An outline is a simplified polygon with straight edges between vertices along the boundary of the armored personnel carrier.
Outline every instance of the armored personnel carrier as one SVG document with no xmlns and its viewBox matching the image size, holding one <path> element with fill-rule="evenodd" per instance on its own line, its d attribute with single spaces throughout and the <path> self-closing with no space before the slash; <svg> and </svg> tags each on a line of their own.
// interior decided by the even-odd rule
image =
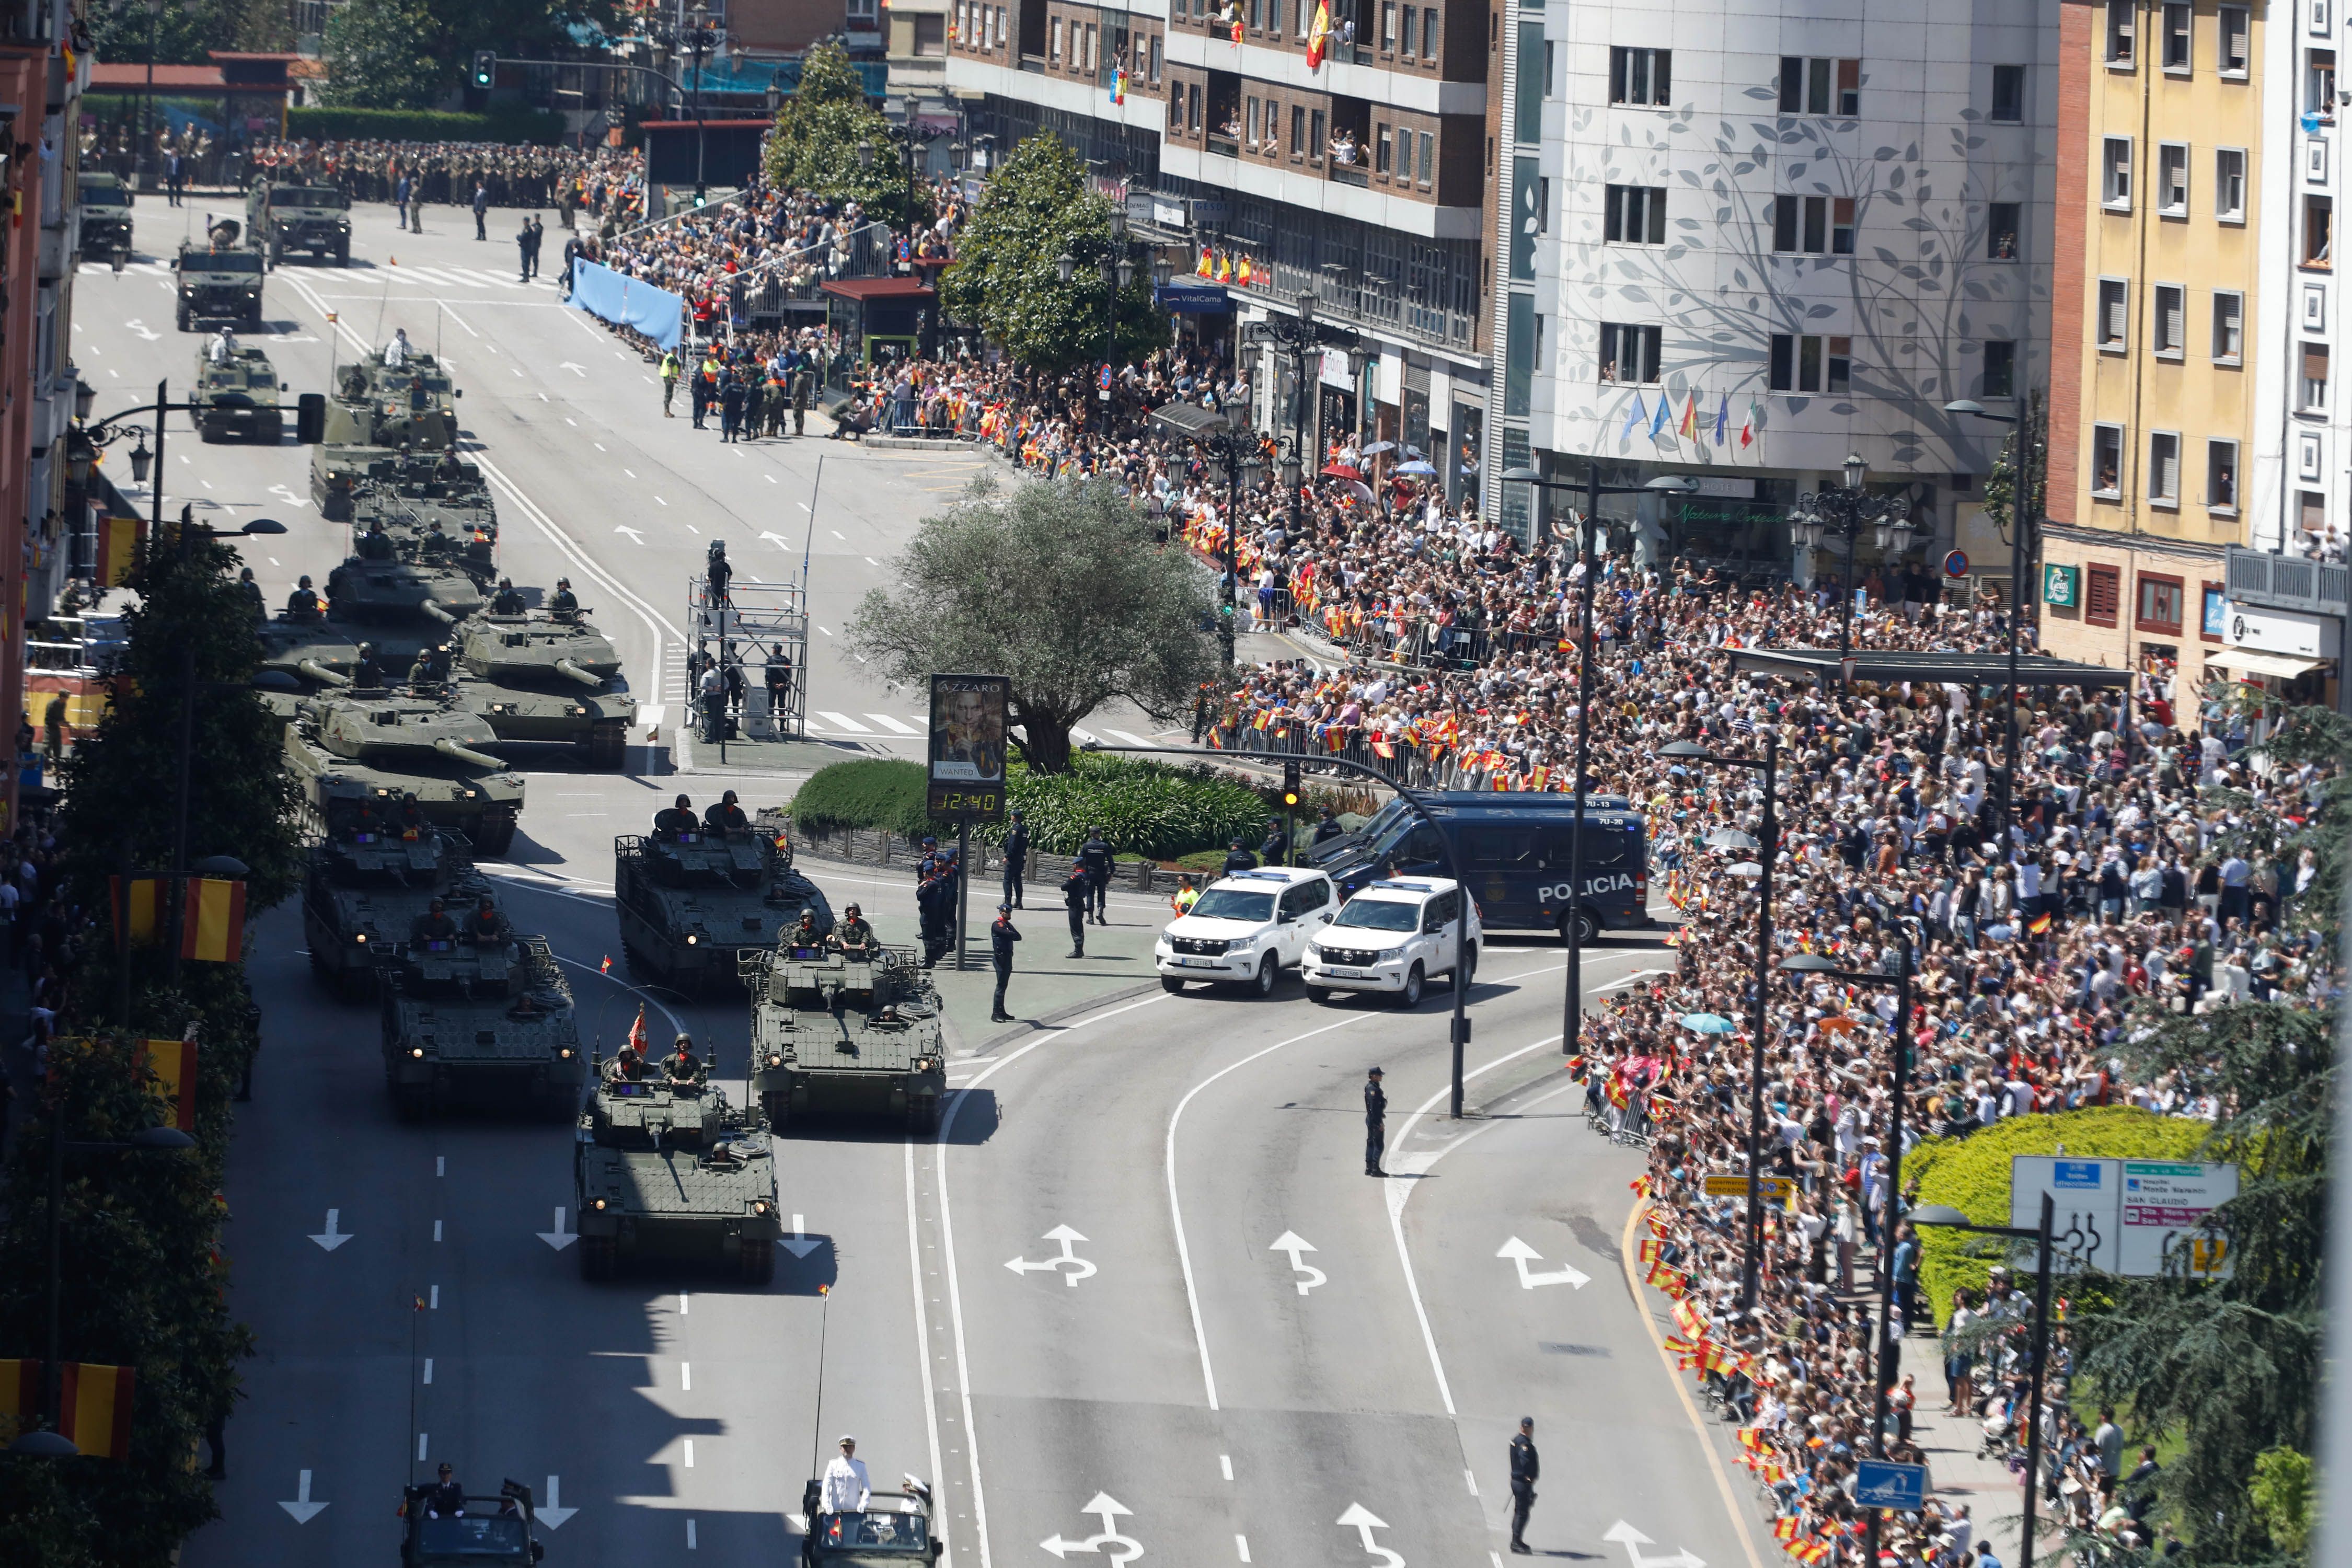
<svg viewBox="0 0 2352 1568">
<path fill-rule="evenodd" d="M 307 250 L 316 261 L 331 257 L 339 268 L 350 265 L 350 201 L 341 190 L 325 186 L 308 186 L 262 182 L 247 192 L 247 236 L 249 248 L 265 255 L 269 267 L 278 266 L 288 250 Z"/>
<path fill-rule="evenodd" d="M 91 260 L 128 260 L 133 247 L 132 193 L 117 175 L 93 172 L 80 173 L 77 182 L 80 209 L 80 243 L 83 255 Z"/>
<path fill-rule="evenodd" d="M 317 823 L 325 824 L 359 801 L 371 800 L 381 809 L 411 794 L 426 823 L 463 833 L 478 855 L 499 857 L 509 847 L 524 797 L 523 780 L 499 759 L 478 749 L 495 741 L 487 722 L 457 707 L 446 693 L 402 689 L 334 691 L 299 700 L 285 740 L 289 765 Z"/>
<path fill-rule="evenodd" d="M 534 1568 L 544 1557 L 544 1545 L 534 1538 L 538 1520 L 532 1490 L 526 1484 L 507 1479 L 496 1496 L 466 1495 L 461 1508 L 454 1512 L 431 1506 L 434 1486 L 405 1485 L 398 1515 L 403 1522 L 401 1568 Z"/>
<path fill-rule="evenodd" d="M 654 1256 L 723 1262 L 749 1284 L 772 1279 L 776 1243 L 781 1236 L 777 1179 L 768 1134 L 753 1113 L 730 1108 L 722 1091 L 706 1082 L 673 1084 L 648 1066 L 641 1079 L 626 1079 L 597 1063 L 594 1099 L 578 1122 L 575 1145 L 575 1188 L 583 1278 L 608 1279 L 624 1259 Z"/>
<path fill-rule="evenodd" d="M 635 718 L 636 704 L 620 673 L 620 658 L 612 645 L 583 615 L 531 616 L 481 614 L 466 620 L 457 630 L 454 650 L 459 701 L 488 721 L 500 741 L 576 744 L 593 768 L 617 769 L 625 764 L 627 731 Z"/>
<path fill-rule="evenodd" d="M 838 951 L 781 944 L 773 952 L 743 953 L 740 967 L 751 994 L 750 1086 L 775 1131 L 800 1119 L 866 1116 L 894 1118 L 918 1135 L 937 1131 L 940 1101 L 946 1089 L 940 1004 L 909 948 L 883 948 L 870 956 L 846 955 Z"/>
<path fill-rule="evenodd" d="M 399 559 L 443 569 L 455 567 L 483 585 L 495 579 L 498 531 L 494 502 L 478 468 L 445 453 L 436 457 L 383 459 L 371 464 L 353 482 L 351 497 L 352 527 L 362 535 L 373 526 L 389 538 Z"/>
<path fill-rule="evenodd" d="M 304 926 L 312 970 L 326 983 L 347 998 L 372 994 L 376 969 L 395 961 L 401 945 L 436 896 L 446 900 L 451 909 L 468 910 L 491 890 L 488 881 L 474 870 L 458 837 L 423 824 L 421 809 L 404 798 L 379 810 L 373 799 L 344 803 L 310 849 L 303 895 Z"/>
<path fill-rule="evenodd" d="M 280 440 L 283 428 L 278 382 L 267 353 L 259 348 L 241 347 L 221 363 L 215 363 L 206 350 L 198 350 L 193 402 L 199 405 L 191 415 L 204 442 L 212 443 L 234 438 L 274 445 Z"/>
<path fill-rule="evenodd" d="M 624 955 L 634 972 L 696 994 L 714 981 L 739 978 L 743 955 L 764 955 L 797 926 L 803 910 L 814 910 L 818 930 L 830 932 L 835 920 L 823 890 L 793 868 L 787 824 L 781 810 L 762 809 L 749 833 L 626 836 L 616 838 L 615 899 Z"/>
<path fill-rule="evenodd" d="M 404 934 L 391 961 L 378 963 L 382 994 L 382 1038 L 387 1085 L 403 1120 L 417 1120 L 439 1107 L 468 1101 L 569 1121 L 576 1114 L 586 1072 L 570 991 L 543 936 L 514 934 L 502 926 L 493 936 L 435 935 L 421 925 Z M 453 931 L 465 910 L 448 911 Z"/>
<path fill-rule="evenodd" d="M 262 258 L 237 246 L 239 226 L 234 219 L 215 221 L 209 228 L 209 243 L 201 247 L 183 240 L 172 263 L 177 277 L 175 319 L 179 331 L 192 331 L 203 321 L 231 320 L 253 328 L 262 321 Z"/>
<path fill-rule="evenodd" d="M 446 369 L 431 354 L 411 352 L 398 367 L 387 366 L 379 352 L 343 367 L 337 373 L 334 395 L 328 399 L 322 443 L 312 452 L 312 500 L 331 521 L 351 520 L 353 486 L 375 463 L 396 459 L 404 445 L 414 452 L 439 452 L 453 449 L 458 435 L 454 402 L 463 392 L 454 386 Z"/>
</svg>

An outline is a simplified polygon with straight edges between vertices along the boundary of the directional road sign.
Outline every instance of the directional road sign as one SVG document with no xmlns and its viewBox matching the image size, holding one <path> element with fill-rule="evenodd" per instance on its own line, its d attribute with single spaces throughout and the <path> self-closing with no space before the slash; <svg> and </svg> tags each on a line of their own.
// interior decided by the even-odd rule
<svg viewBox="0 0 2352 1568">
<path fill-rule="evenodd" d="M 1926 1466 L 1864 1458 L 1857 1462 L 1854 1499 L 1859 1506 L 1892 1509 L 1903 1511 L 1916 1511 L 1924 1506 L 1927 1487 L 1927 1473 Z"/>
</svg>

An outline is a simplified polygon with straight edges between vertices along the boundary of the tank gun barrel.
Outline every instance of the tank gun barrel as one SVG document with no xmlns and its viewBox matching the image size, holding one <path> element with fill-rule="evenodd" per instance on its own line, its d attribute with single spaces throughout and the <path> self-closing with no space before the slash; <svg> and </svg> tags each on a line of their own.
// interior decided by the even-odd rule
<svg viewBox="0 0 2352 1568">
<path fill-rule="evenodd" d="M 352 678 L 335 671 L 321 664 L 314 658 L 305 657 L 299 660 L 297 668 L 306 676 L 329 685 L 338 687 L 350 687 L 352 683 Z"/>
<path fill-rule="evenodd" d="M 422 601 L 421 607 L 427 615 L 446 624 L 454 625 L 459 618 L 435 600 L 429 597 Z"/>
<path fill-rule="evenodd" d="M 500 759 L 466 746 L 443 735 L 434 741 L 434 749 L 440 753 L 474 765 L 493 768 L 502 768 L 506 765 Z"/>
<path fill-rule="evenodd" d="M 604 683 L 602 679 L 583 668 L 568 657 L 556 660 L 554 667 L 559 672 L 591 689 L 601 689 Z"/>
</svg>

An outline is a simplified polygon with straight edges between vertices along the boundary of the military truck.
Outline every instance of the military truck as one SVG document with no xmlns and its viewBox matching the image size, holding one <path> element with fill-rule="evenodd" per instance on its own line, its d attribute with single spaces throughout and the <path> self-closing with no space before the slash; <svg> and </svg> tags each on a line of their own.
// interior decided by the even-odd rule
<svg viewBox="0 0 2352 1568">
<path fill-rule="evenodd" d="M 454 650 L 459 701 L 488 720 L 499 740 L 578 745 L 591 767 L 616 770 L 625 764 L 628 729 L 636 717 L 636 703 L 620 672 L 619 654 L 584 616 L 499 616 L 484 613 L 467 619 L 457 629 Z"/>
<path fill-rule="evenodd" d="M 177 277 L 175 319 L 179 331 L 193 331 L 202 321 L 228 320 L 257 328 L 262 321 L 262 258 L 236 245 L 239 226 L 233 220 L 220 220 L 210 226 L 208 245 L 199 246 L 183 240 L 172 263 Z"/>
<path fill-rule="evenodd" d="M 403 689 L 337 690 L 300 699 L 284 734 L 287 760 L 315 826 L 322 826 L 363 800 L 382 809 L 411 794 L 426 823 L 463 833 L 478 856 L 501 856 L 509 847 L 524 801 L 524 781 L 499 759 L 478 749 L 495 741 L 487 722 L 461 709 L 444 691 Z"/>
<path fill-rule="evenodd" d="M 452 1104 L 470 1103 L 570 1121 L 576 1114 L 586 1072 L 571 993 L 543 936 L 515 934 L 502 924 L 496 936 L 436 935 L 420 926 L 404 933 L 389 963 L 379 962 L 382 1041 L 387 1086 L 402 1121 L 415 1121 Z M 471 911 L 452 908 L 446 914 L 454 928 Z"/>
<path fill-rule="evenodd" d="M 767 952 L 796 928 L 803 910 L 813 911 L 819 931 L 830 932 L 835 918 L 824 892 L 793 868 L 787 820 L 780 810 L 762 809 L 749 833 L 623 836 L 615 839 L 615 897 L 623 953 L 632 972 L 691 994 L 741 977 L 740 955 Z"/>
<path fill-rule="evenodd" d="M 337 188 L 261 182 L 247 192 L 246 231 L 248 247 L 264 255 L 269 267 L 277 267 L 289 250 L 307 250 L 315 261 L 332 257 L 337 267 L 349 266 L 351 226 L 348 197 Z"/>
<path fill-rule="evenodd" d="M 912 1476 L 904 1476 L 900 1492 L 872 1491 L 862 1510 L 842 1512 L 822 1511 L 822 1479 L 811 1479 L 803 1489 L 803 1516 L 807 1521 L 800 1555 L 802 1568 L 901 1568 L 911 1563 L 937 1561 L 944 1552 L 944 1543 L 934 1531 L 933 1497 L 930 1489 Z"/>
<path fill-rule="evenodd" d="M 337 993 L 352 999 L 373 995 L 377 968 L 395 961 L 401 944 L 436 896 L 457 910 L 471 909 L 492 887 L 472 867 L 460 838 L 422 823 L 421 811 L 404 799 L 380 812 L 372 799 L 341 804 L 326 831 L 310 844 L 303 892 L 304 928 L 313 972 Z"/>
<path fill-rule="evenodd" d="M 777 1178 L 769 1136 L 753 1113 L 731 1109 L 722 1091 L 705 1081 L 673 1084 L 648 1064 L 641 1079 L 628 1079 L 592 1059 L 597 1083 L 593 1099 L 578 1121 L 575 1138 L 575 1188 L 582 1275 L 590 1281 L 610 1278 L 624 1261 L 646 1257 L 721 1262 L 746 1283 L 764 1283 L 773 1277 L 776 1244 L 781 1237 Z"/>
<path fill-rule="evenodd" d="M 406 1485 L 398 1514 L 403 1522 L 401 1568 L 531 1568 L 544 1558 L 544 1546 L 534 1535 L 537 1517 L 532 1490 L 522 1483 L 508 1479 L 495 1496 L 467 1495 L 461 1511 L 439 1514 L 430 1506 L 433 1486 Z"/>
<path fill-rule="evenodd" d="M 132 194 L 117 175 L 85 171 L 79 176 L 78 186 L 80 209 L 80 248 L 85 258 L 127 262 L 133 247 Z"/>
<path fill-rule="evenodd" d="M 887 1116 L 919 1136 L 936 1131 L 946 1085 L 940 1004 L 910 949 L 884 947 L 870 955 L 848 955 L 834 949 L 796 945 L 788 939 L 772 952 L 741 953 L 740 970 L 751 994 L 750 1085 L 773 1130 L 781 1132 L 800 1120 Z"/>
<path fill-rule="evenodd" d="M 311 498 L 329 520 L 351 521 L 354 485 L 375 464 L 397 459 L 404 445 L 418 453 L 453 449 L 459 431 L 453 401 L 463 395 L 434 355 L 410 352 L 399 367 L 387 366 L 379 352 L 342 367 L 335 376 L 335 394 L 327 400 L 323 439 L 312 453 Z"/>
<path fill-rule="evenodd" d="M 259 348 L 240 347 L 216 363 L 207 347 L 198 350 L 191 417 L 205 442 L 213 443 L 233 438 L 275 445 L 283 437 L 278 381 L 267 353 Z"/>
</svg>

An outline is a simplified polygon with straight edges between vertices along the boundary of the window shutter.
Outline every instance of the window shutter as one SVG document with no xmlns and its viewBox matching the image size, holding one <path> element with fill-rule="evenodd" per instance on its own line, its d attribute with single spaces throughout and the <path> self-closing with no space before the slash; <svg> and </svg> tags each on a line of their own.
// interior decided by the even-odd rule
<svg viewBox="0 0 2352 1568">
<path fill-rule="evenodd" d="M 2180 350 L 2185 341 L 2185 290 L 2177 289 L 2168 291 L 2163 322 L 2164 331 L 2164 347 L 2169 350 Z"/>
</svg>

